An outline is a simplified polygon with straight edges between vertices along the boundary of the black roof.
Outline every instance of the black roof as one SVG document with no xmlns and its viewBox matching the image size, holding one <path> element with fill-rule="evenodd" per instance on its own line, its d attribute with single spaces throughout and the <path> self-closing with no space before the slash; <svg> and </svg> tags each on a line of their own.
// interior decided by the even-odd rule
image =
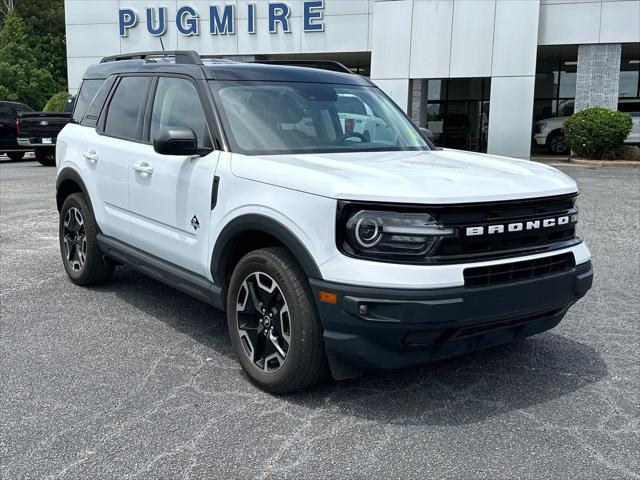
<svg viewBox="0 0 640 480">
<path fill-rule="evenodd" d="M 268 82 L 279 81 L 357 85 L 371 85 L 368 81 L 361 76 L 350 73 L 345 73 L 310 67 L 275 64 L 245 63 L 238 63 L 234 64 L 221 64 L 205 67 L 211 71 L 215 80 L 258 81 Z"/>
<path fill-rule="evenodd" d="M 25 106 L 29 107 L 26 104 L 19 102 L 4 100 L 0 100 L 0 104 L 11 105 L 18 105 Z"/>
<path fill-rule="evenodd" d="M 106 78 L 111 75 L 129 73 L 184 73 L 198 79 L 237 81 L 260 81 L 264 82 L 279 81 L 357 85 L 372 85 L 367 79 L 352 73 L 344 66 L 336 62 L 320 62 L 299 60 L 290 62 L 276 61 L 261 63 L 247 63 L 216 59 L 202 59 L 196 52 L 186 51 L 176 52 L 144 52 L 120 55 L 106 58 L 100 63 L 89 67 L 84 77 L 86 79 Z"/>
</svg>

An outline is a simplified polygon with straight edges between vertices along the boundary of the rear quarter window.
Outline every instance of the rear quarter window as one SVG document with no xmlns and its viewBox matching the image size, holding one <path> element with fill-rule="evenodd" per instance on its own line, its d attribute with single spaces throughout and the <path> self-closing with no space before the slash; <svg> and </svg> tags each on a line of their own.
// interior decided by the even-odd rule
<svg viewBox="0 0 640 480">
<path fill-rule="evenodd" d="M 89 106 L 105 80 L 103 79 L 89 79 L 83 81 L 79 92 L 77 96 L 73 117 L 74 122 L 79 123 L 81 122 Z"/>
<path fill-rule="evenodd" d="M 115 81 L 115 77 L 109 77 L 102 85 L 87 109 L 85 114 L 80 123 L 84 126 L 95 128 L 97 125 L 98 120 L 110 91 Z"/>
</svg>

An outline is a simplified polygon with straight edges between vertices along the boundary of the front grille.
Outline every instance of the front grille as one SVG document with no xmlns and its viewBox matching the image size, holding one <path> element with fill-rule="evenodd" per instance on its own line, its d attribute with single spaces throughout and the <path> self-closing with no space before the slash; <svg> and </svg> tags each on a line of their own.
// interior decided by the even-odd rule
<svg viewBox="0 0 640 480">
<path fill-rule="evenodd" d="M 579 241 L 576 236 L 575 223 L 571 222 L 552 227 L 489 235 L 465 236 L 466 227 L 482 226 L 486 228 L 490 225 L 540 220 L 551 217 L 570 216 L 578 214 L 574 204 L 576 195 L 506 202 L 500 202 L 454 207 L 443 207 L 438 213 L 438 221 L 444 226 L 458 229 L 459 234 L 455 237 L 444 237 L 432 257 L 436 263 L 458 263 L 538 253 L 571 246 Z"/>
<path fill-rule="evenodd" d="M 521 280 L 536 278 L 572 269 L 575 265 L 574 257 L 572 253 L 567 253 L 531 260 L 480 267 L 466 268 L 464 272 L 465 286 L 472 287 L 487 286 Z"/>
</svg>

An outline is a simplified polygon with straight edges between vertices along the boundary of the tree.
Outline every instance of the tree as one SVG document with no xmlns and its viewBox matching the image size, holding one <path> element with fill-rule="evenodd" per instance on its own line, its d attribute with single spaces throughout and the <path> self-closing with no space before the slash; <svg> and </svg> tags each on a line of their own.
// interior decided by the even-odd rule
<svg viewBox="0 0 640 480">
<path fill-rule="evenodd" d="M 9 12 L 13 11 L 15 7 L 14 2 L 14 0 L 1 0 L 0 3 L 0 11 L 2 15 L 3 16 Z"/>
<path fill-rule="evenodd" d="M 0 0 L 0 24 L 6 12 L 13 10 L 22 18 L 27 39 L 32 50 L 32 61 L 39 67 L 48 70 L 54 79 L 55 87 L 51 93 L 67 89 L 67 73 L 65 31 L 64 0 Z"/>
<path fill-rule="evenodd" d="M 47 100 L 56 90 L 56 83 L 50 72 L 46 69 L 41 67 L 34 62 L 34 53 L 29 44 L 23 23 L 16 11 L 12 10 L 5 15 L 3 24 L 0 30 L 0 99 L 23 102 L 35 109 L 41 109 Z"/>
</svg>

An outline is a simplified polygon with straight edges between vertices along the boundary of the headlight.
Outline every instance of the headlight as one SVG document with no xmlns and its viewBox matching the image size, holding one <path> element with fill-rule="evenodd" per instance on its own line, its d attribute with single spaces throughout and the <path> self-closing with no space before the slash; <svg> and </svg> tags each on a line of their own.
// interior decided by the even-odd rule
<svg viewBox="0 0 640 480">
<path fill-rule="evenodd" d="M 401 260 L 409 260 L 413 257 L 422 256 L 428 256 L 435 248 L 443 237 L 456 234 L 456 229 L 444 228 L 438 224 L 435 218 L 427 213 L 416 213 L 388 211 L 360 210 L 349 216 L 344 226 L 347 247 L 352 250 L 346 252 L 359 256 L 369 258 L 384 258 Z"/>
</svg>

